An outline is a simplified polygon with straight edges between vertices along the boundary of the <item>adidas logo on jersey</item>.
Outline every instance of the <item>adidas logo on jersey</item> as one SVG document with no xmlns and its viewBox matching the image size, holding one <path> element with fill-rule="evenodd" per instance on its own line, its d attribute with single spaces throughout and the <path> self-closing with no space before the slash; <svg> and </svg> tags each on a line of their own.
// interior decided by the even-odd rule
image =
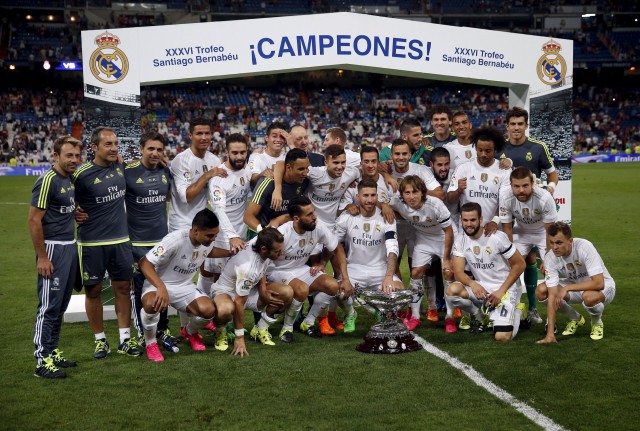
<svg viewBox="0 0 640 431">
<path fill-rule="evenodd" d="M 138 178 L 136 182 L 138 184 L 142 184 L 145 182 L 140 178 Z"/>
<path fill-rule="evenodd" d="M 183 254 L 181 257 L 181 259 L 187 259 L 187 256 Z"/>
<path fill-rule="evenodd" d="M 66 193 L 66 191 L 64 187 L 62 187 L 60 191 L 60 193 Z"/>
<path fill-rule="evenodd" d="M 102 182 L 98 179 L 100 178 L 95 178 L 94 182 L 92 183 L 94 184 L 98 184 Z"/>
</svg>

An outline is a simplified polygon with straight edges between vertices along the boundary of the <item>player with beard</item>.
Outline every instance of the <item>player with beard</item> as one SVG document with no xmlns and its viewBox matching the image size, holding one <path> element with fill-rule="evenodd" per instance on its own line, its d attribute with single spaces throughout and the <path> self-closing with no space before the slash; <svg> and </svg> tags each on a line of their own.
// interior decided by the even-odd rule
<svg viewBox="0 0 640 431">
<path fill-rule="evenodd" d="M 248 147 L 246 139 L 242 134 L 232 134 L 226 140 L 226 149 L 227 159 L 221 167 L 226 173 L 226 177 L 215 177 L 210 180 L 208 186 L 210 207 L 220 221 L 220 234 L 216 239 L 215 246 L 219 248 L 229 250 L 233 255 L 244 249 L 247 229 L 243 219 L 247 197 L 250 191 L 251 172 L 246 165 Z M 208 295 L 211 290 L 211 286 L 217 279 L 228 259 L 223 257 L 218 259 L 206 259 L 201 269 L 197 286 Z M 223 351 L 228 348 L 226 328 L 218 325 L 226 322 L 216 320 L 216 349 Z M 214 300 L 217 309 L 233 309 L 233 299 L 227 295 L 219 295 Z"/>
<path fill-rule="evenodd" d="M 291 220 L 278 228 L 285 238 L 284 252 L 273 264 L 268 270 L 267 281 L 290 285 L 294 291 L 294 297 L 285 314 L 283 327 L 279 338 L 286 343 L 293 342 L 293 323 L 305 300 L 311 294 L 317 293 L 313 304 L 307 316 L 300 326 L 300 330 L 307 335 L 316 338 L 320 336 L 315 324 L 315 319 L 333 296 L 340 292 L 346 297 L 350 296 L 353 292 L 348 276 L 344 251 L 334 235 L 322 222 L 318 221 L 314 208 L 307 196 L 297 196 L 292 199 L 288 207 L 288 212 Z M 323 244 L 327 252 L 337 254 L 332 261 L 336 272 L 342 274 L 343 278 L 340 283 L 325 273 L 324 264 L 317 264 L 310 267 L 307 263 L 317 244 Z"/>
<path fill-rule="evenodd" d="M 530 170 L 524 167 L 518 167 L 511 172 L 510 176 L 511 188 L 500 196 L 500 217 L 503 230 L 514 243 L 523 256 L 527 256 L 537 248 L 541 259 L 545 257 L 546 250 L 550 250 L 547 228 L 557 220 L 557 214 L 555 200 L 549 192 L 534 184 L 533 175 Z M 529 304 L 529 309 L 526 316 L 532 323 L 542 324 L 542 319 L 539 314 L 535 302 Z M 535 283 L 529 284 L 525 274 L 525 284 L 527 292 L 531 291 L 535 292 L 537 285 L 537 274 Z"/>
<path fill-rule="evenodd" d="M 415 163 L 426 166 L 428 166 L 429 159 L 429 155 L 431 148 L 427 149 L 425 145 L 423 145 L 423 133 L 421 124 L 416 118 L 408 118 L 400 126 L 400 138 L 409 143 L 411 154 L 409 161 Z M 383 148 L 380 152 L 379 157 L 379 161 L 387 161 L 391 160 L 391 146 Z"/>
<path fill-rule="evenodd" d="M 489 319 L 493 321 L 494 338 L 498 341 L 505 342 L 512 340 L 517 334 L 519 327 L 522 311 L 518 304 L 522 289 L 520 277 L 525 267 L 524 259 L 505 234 L 498 230 L 488 237 L 484 231 L 482 216 L 482 208 L 477 202 L 467 202 L 461 208 L 461 223 L 464 234 L 457 237 L 453 249 L 453 268 L 456 281 L 448 286 L 445 293 L 452 304 L 475 317 L 471 324 L 472 333 L 480 333 L 485 329 L 482 321 L 486 312 Z M 473 278 L 465 273 L 465 264 L 469 265 Z"/>
</svg>

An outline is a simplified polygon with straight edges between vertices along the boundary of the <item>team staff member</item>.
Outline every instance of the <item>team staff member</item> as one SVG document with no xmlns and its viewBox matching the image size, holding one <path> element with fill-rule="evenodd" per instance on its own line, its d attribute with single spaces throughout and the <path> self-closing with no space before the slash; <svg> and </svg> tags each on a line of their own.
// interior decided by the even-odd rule
<svg viewBox="0 0 640 431">
<path fill-rule="evenodd" d="M 130 163 L 125 167 L 127 222 L 132 245 L 132 252 L 136 263 L 168 233 L 166 203 L 170 193 L 171 175 L 168 167 L 162 167 L 165 142 L 163 136 L 155 132 L 143 134 L 140 141 L 141 160 Z M 138 331 L 139 338 L 143 339 L 143 330 L 140 319 L 140 311 L 142 306 L 141 297 L 144 275 L 137 270 L 133 280 L 134 288 L 134 323 Z M 168 326 L 169 322 L 166 311 L 161 313 L 158 328 L 158 335 L 169 347 L 173 342 Z"/>
<path fill-rule="evenodd" d="M 70 136 L 63 136 L 54 141 L 53 154 L 55 163 L 52 168 L 37 180 L 32 191 L 32 198 L 28 221 L 31 238 L 36 252 L 38 279 L 38 294 L 39 302 L 34 331 L 35 356 L 37 363 L 34 376 L 56 379 L 67 377 L 63 368 L 76 366 L 76 362 L 64 358 L 58 346 L 62 320 L 75 284 L 78 267 L 78 256 L 74 229 L 75 194 L 70 177 L 80 162 L 81 142 Z"/>
<path fill-rule="evenodd" d="M 553 195 L 558 182 L 558 174 L 553 164 L 553 159 L 546 144 L 541 141 L 527 137 L 525 133 L 529 126 L 528 121 L 529 113 L 524 109 L 515 107 L 507 111 L 506 118 L 508 138 L 503 147 L 502 151 L 497 152 L 499 158 L 511 158 L 514 168 L 526 166 L 538 179 L 544 171 L 547 176 L 547 190 Z M 537 309 L 535 292 L 538 279 L 538 269 L 536 264 L 537 250 L 533 248 L 525 257 L 527 265 L 524 276 L 529 306 L 528 318 L 539 325 L 542 321 Z"/>
<path fill-rule="evenodd" d="M 83 165 L 75 173 L 72 178 L 76 194 L 76 203 L 86 212 L 87 218 L 78 228 L 78 235 L 83 283 L 86 293 L 85 306 L 90 325 L 95 337 L 95 348 L 93 356 L 97 359 L 105 358 L 110 350 L 104 331 L 103 308 L 101 299 L 102 283 L 106 271 L 108 271 L 115 296 L 115 308 L 119 327 L 120 343 L 117 352 L 131 356 L 140 356 L 142 352 L 136 340 L 130 337 L 131 305 L 130 295 L 134 261 L 126 221 L 125 201 L 126 183 L 124 176 L 124 165 L 118 162 L 118 139 L 112 128 L 98 127 L 91 133 L 91 146 L 95 156 L 94 160 Z"/>
</svg>

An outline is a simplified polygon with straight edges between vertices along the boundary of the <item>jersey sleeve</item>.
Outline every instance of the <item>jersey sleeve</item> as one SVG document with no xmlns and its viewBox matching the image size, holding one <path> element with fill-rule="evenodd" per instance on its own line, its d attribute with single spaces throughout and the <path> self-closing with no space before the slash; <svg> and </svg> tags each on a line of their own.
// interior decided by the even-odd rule
<svg viewBox="0 0 640 431">
<path fill-rule="evenodd" d="M 549 192 L 545 190 L 546 195 L 545 196 L 545 200 L 542 211 L 543 215 L 542 219 L 543 223 L 552 223 L 557 221 L 557 212 L 555 200 Z"/>
<path fill-rule="evenodd" d="M 515 253 L 517 249 L 511 242 L 508 238 L 507 235 L 500 231 L 496 231 L 493 235 L 495 237 L 498 248 L 498 252 L 506 259 L 510 259 Z"/>
<path fill-rule="evenodd" d="M 596 275 L 604 273 L 604 269 L 602 265 L 602 261 L 597 251 L 593 245 L 589 241 L 585 241 L 580 244 L 579 248 L 580 256 L 583 257 L 585 266 L 588 274 L 590 277 Z"/>
<path fill-rule="evenodd" d="M 249 270 L 250 264 L 247 262 L 241 264 L 236 267 L 236 284 L 235 288 L 237 296 L 248 296 L 253 286 L 259 282 L 260 278 L 256 278 L 257 274 L 251 274 Z M 260 273 L 260 277 L 263 275 Z"/>
<path fill-rule="evenodd" d="M 544 258 L 545 276 L 545 284 L 549 287 L 555 287 L 559 285 L 559 273 L 557 267 L 557 259 L 552 251 L 548 251 Z"/>
<path fill-rule="evenodd" d="M 320 230 L 319 240 L 329 251 L 333 251 L 337 248 L 338 244 L 338 240 L 336 236 L 331 232 L 329 230 L 324 224 L 319 221 L 316 228 Z"/>
<path fill-rule="evenodd" d="M 463 169 L 466 164 L 455 169 L 455 170 L 451 178 L 447 192 L 451 192 L 459 190 L 458 189 L 458 182 L 459 178 L 465 178 L 466 174 Z"/>
<path fill-rule="evenodd" d="M 345 192 L 341 198 L 339 204 L 338 210 L 342 211 L 350 204 L 354 204 L 355 202 L 355 194 L 357 190 L 357 188 L 353 188 L 349 187 Z"/>
<path fill-rule="evenodd" d="M 452 255 L 456 257 L 466 258 L 465 257 L 463 247 L 463 235 L 456 235 L 455 237 L 454 244 L 452 250 Z"/>
<path fill-rule="evenodd" d="M 231 238 L 239 236 L 235 230 L 226 213 L 226 191 L 219 183 L 218 177 L 214 177 L 209 182 L 208 188 L 209 190 L 209 203 L 213 212 L 215 213 L 219 220 L 220 226 L 220 230 L 225 234 L 227 238 Z"/>
<path fill-rule="evenodd" d="M 323 178 L 323 177 L 326 172 L 326 167 L 309 167 L 309 172 L 307 177 L 312 185 L 316 185 L 318 181 Z"/>
<path fill-rule="evenodd" d="M 549 150 L 547 145 L 541 142 L 540 143 L 539 143 L 542 148 L 542 151 L 540 151 L 539 160 L 538 162 L 541 169 L 547 174 L 556 170 L 553 163 L 553 158 Z"/>
<path fill-rule="evenodd" d="M 337 220 L 334 226 L 334 234 L 337 240 L 337 241 L 341 242 L 345 239 L 347 231 L 349 218 L 353 216 L 346 213 L 340 215 Z"/>
<path fill-rule="evenodd" d="M 271 201 L 272 193 L 274 189 L 274 182 L 272 178 L 266 177 L 261 177 L 258 181 L 255 187 L 252 202 L 261 206 L 264 206 L 265 204 L 270 205 Z"/>
<path fill-rule="evenodd" d="M 31 206 L 41 209 L 46 210 L 50 199 L 50 190 L 51 176 L 41 176 L 35 183 L 32 192 Z"/>
<path fill-rule="evenodd" d="M 499 204 L 499 216 L 501 224 L 509 224 L 513 222 L 513 215 L 512 211 L 510 207 L 510 192 L 500 193 Z"/>
<path fill-rule="evenodd" d="M 259 153 L 252 153 L 250 157 L 249 158 L 248 165 L 251 172 L 251 174 L 260 174 L 263 170 L 264 169 L 260 169 L 259 158 Z"/>
<path fill-rule="evenodd" d="M 449 210 L 444 203 L 444 202 L 439 199 L 434 199 L 435 204 L 435 208 L 437 219 L 439 223 L 443 229 L 447 227 L 452 225 L 451 214 Z"/>
<path fill-rule="evenodd" d="M 387 256 L 392 253 L 396 254 L 396 256 L 399 256 L 399 246 L 397 236 L 397 229 L 395 221 L 391 224 L 384 222 L 385 236 L 385 245 L 387 252 Z"/>
<path fill-rule="evenodd" d="M 427 190 L 431 191 L 435 190 L 441 186 L 436 179 L 431 169 L 425 166 L 420 170 L 421 176 L 427 188 Z"/>
<path fill-rule="evenodd" d="M 389 146 L 382 148 L 379 153 L 379 161 L 385 161 L 390 160 L 391 148 L 392 147 Z"/>
<path fill-rule="evenodd" d="M 156 267 L 170 261 L 176 253 L 179 246 L 179 235 L 170 235 L 165 237 L 162 241 L 147 252 L 145 256 L 150 263 Z"/>
<path fill-rule="evenodd" d="M 186 193 L 187 189 L 192 183 L 192 174 L 189 170 L 186 157 L 181 157 L 176 164 L 175 160 L 171 165 L 170 170 L 177 196 L 183 204 L 188 204 Z"/>
</svg>

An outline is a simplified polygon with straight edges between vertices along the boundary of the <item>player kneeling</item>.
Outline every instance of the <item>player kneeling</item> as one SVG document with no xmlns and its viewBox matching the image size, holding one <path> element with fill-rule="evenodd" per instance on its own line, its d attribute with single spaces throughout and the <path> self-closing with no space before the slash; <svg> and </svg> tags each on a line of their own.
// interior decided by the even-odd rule
<svg viewBox="0 0 640 431">
<path fill-rule="evenodd" d="M 475 317 L 471 325 L 472 332 L 479 333 L 485 329 L 482 320 L 485 314 L 492 320 L 495 340 L 505 342 L 514 338 L 518 332 L 522 311 L 518 306 L 522 290 L 522 286 L 519 279 L 526 266 L 524 259 L 502 231 L 497 231 L 486 237 L 482 219 L 482 211 L 479 204 L 470 202 L 461 206 L 461 224 L 465 234 L 457 236 L 453 249 L 453 268 L 456 281 L 447 287 L 445 294 L 452 305 L 457 307 Z M 465 263 L 468 263 L 472 273 L 473 279 L 465 273 Z"/>
<path fill-rule="evenodd" d="M 177 230 L 167 235 L 140 260 L 139 267 L 146 279 L 143 286 L 141 318 L 146 344 L 146 353 L 149 359 L 156 362 L 165 360 L 157 345 L 156 331 L 161 312 L 170 305 L 180 311 L 188 313 L 193 316 L 186 328 L 186 337 L 193 350 L 206 350 L 198 331 L 214 318 L 216 311 L 215 305 L 204 292 L 200 291 L 191 280 L 206 257 L 223 257 L 230 252 L 213 247 L 213 243 L 219 231 L 219 222 L 215 214 L 208 209 L 204 209 L 196 214 L 193 220 L 191 229 Z"/>
</svg>

